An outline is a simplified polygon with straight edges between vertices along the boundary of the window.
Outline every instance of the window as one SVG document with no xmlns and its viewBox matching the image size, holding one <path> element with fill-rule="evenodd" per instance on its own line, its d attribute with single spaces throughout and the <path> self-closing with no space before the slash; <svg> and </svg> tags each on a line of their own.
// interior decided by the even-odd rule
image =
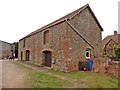
<svg viewBox="0 0 120 90">
<path fill-rule="evenodd" d="M 85 57 L 88 58 L 90 58 L 90 49 L 87 49 L 85 53 Z"/>
<path fill-rule="evenodd" d="M 113 45 L 109 44 L 109 48 L 110 47 Z"/>
<path fill-rule="evenodd" d="M 26 39 L 24 39 L 23 42 L 23 47 L 25 47 L 25 43 Z"/>
<path fill-rule="evenodd" d="M 45 44 L 49 42 L 49 31 L 48 30 L 44 32 L 44 42 L 43 43 Z"/>
</svg>

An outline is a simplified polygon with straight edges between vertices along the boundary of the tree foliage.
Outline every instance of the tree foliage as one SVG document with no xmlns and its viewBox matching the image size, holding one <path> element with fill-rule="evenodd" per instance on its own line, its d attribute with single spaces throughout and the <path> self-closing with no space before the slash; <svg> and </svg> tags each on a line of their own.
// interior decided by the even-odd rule
<svg viewBox="0 0 120 90">
<path fill-rule="evenodd" d="M 115 56 L 120 59 L 120 47 L 116 47 L 115 50 Z"/>
</svg>

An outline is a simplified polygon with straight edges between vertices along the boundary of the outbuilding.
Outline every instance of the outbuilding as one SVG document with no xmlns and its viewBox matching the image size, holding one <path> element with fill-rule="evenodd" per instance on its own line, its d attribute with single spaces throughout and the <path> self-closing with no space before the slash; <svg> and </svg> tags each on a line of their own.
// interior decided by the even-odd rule
<svg viewBox="0 0 120 90">
<path fill-rule="evenodd" d="M 79 62 L 83 60 L 94 58 L 96 57 L 96 58 L 101 56 L 101 51 L 102 37 L 102 33 L 103 29 L 97 19 L 93 12 L 88 4 L 71 13 L 47 25 L 31 33 L 19 40 L 19 60 L 24 61 L 29 61 L 32 63 L 42 66 L 46 66 L 51 68 L 55 70 L 58 70 L 66 72 L 75 71 L 79 70 Z"/>
<path fill-rule="evenodd" d="M 0 40 L 0 59 L 7 59 L 14 54 L 15 49 L 15 45 L 11 43 L 10 43 Z"/>
</svg>

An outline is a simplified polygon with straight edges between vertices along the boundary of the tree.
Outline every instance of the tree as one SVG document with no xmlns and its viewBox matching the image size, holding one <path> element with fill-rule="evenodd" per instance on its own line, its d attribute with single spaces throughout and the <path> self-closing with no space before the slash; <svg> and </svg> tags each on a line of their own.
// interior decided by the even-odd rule
<svg viewBox="0 0 120 90">
<path fill-rule="evenodd" d="M 116 47 L 115 50 L 115 56 L 120 59 L 120 47 Z"/>
<path fill-rule="evenodd" d="M 18 42 L 14 42 L 13 44 L 15 45 L 15 57 L 18 58 Z"/>
</svg>

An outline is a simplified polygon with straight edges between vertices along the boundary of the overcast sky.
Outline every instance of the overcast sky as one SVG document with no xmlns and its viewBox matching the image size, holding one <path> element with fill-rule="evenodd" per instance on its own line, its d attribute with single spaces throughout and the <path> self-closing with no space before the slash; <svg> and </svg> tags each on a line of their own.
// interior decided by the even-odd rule
<svg viewBox="0 0 120 90">
<path fill-rule="evenodd" d="M 0 40 L 2 40 L 11 43 L 18 41 L 25 36 L 33 31 L 34 31 L 51 22 L 62 17 L 63 16 L 87 4 L 89 4 L 94 13 L 104 30 L 102 33 L 103 38 L 108 35 L 113 34 L 114 30 L 117 30 L 118 32 L 118 1 L 120 0 L 0 0 Z"/>
</svg>

